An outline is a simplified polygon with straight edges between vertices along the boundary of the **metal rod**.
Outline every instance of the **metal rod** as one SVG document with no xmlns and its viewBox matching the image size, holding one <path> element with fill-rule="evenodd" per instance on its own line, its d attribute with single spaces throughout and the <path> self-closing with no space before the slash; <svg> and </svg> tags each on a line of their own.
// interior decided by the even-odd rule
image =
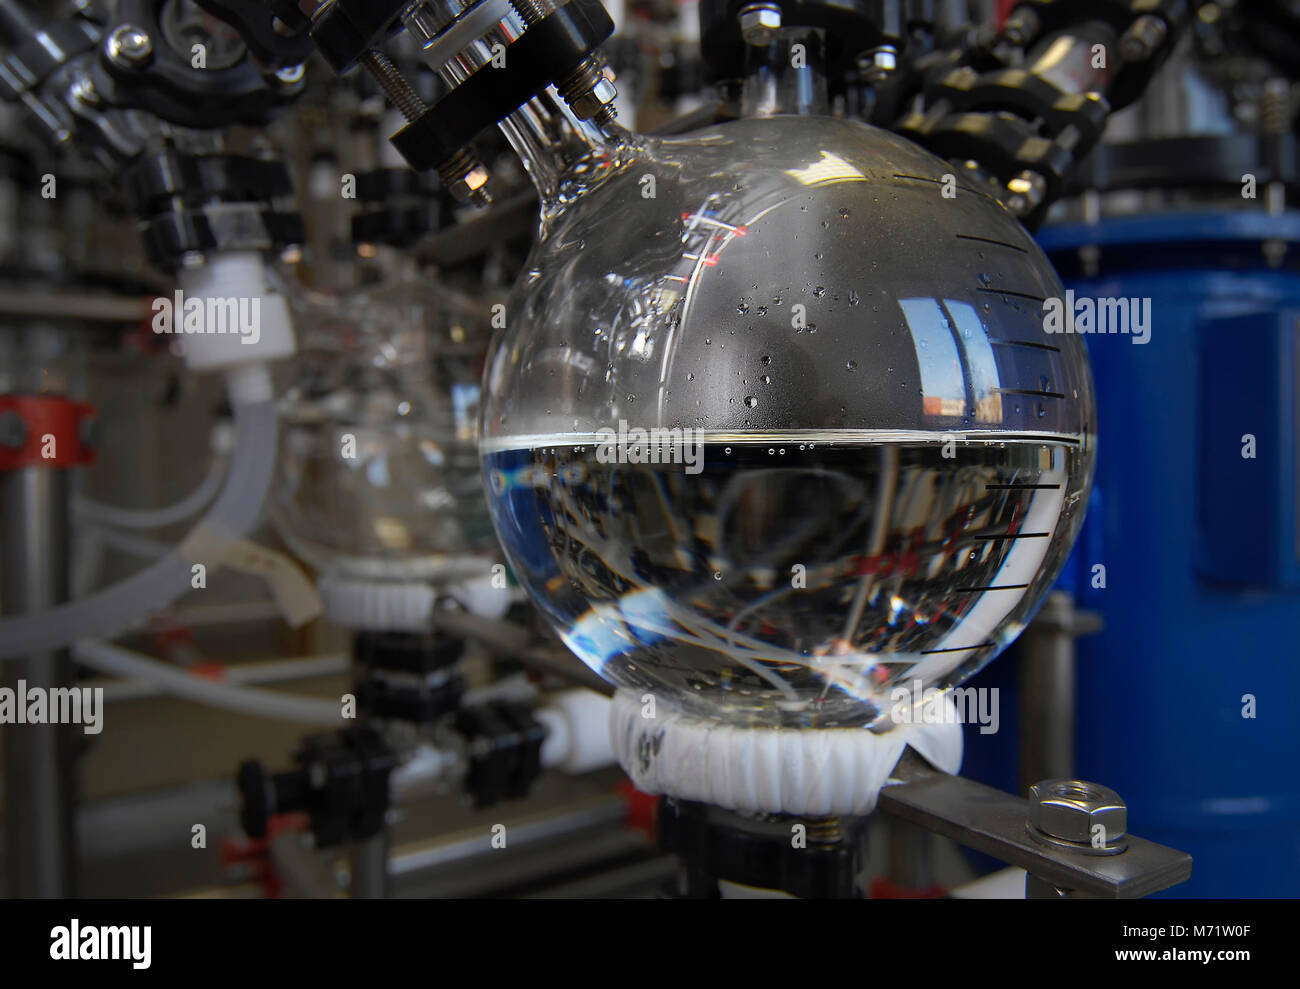
<svg viewBox="0 0 1300 989">
<path fill-rule="evenodd" d="M 351 873 L 349 892 L 352 899 L 381 899 L 387 897 L 389 888 L 389 839 L 388 830 L 385 826 L 375 836 L 351 843 L 349 856 Z"/>
<path fill-rule="evenodd" d="M 1074 775 L 1076 706 L 1075 695 L 1075 643 L 1073 598 L 1068 594 L 1060 591 L 1050 594 L 1038 615 L 1026 630 L 1019 641 L 1020 713 L 1019 761 L 1020 792 L 1024 794 L 1032 783 L 1047 779 L 1069 778 Z"/>
<path fill-rule="evenodd" d="M 19 898 L 64 898 L 74 895 L 75 851 L 75 726 L 64 724 L 15 724 L 6 726 L 4 750 L 8 896 Z M 0 517 L 3 527 L 3 571 L 2 604 L 6 614 L 42 611 L 68 600 L 69 471 L 36 465 L 0 473 Z M 3 665 L 11 685 L 24 680 L 28 690 L 70 687 L 74 682 L 74 667 L 66 650 L 29 655 Z"/>
</svg>

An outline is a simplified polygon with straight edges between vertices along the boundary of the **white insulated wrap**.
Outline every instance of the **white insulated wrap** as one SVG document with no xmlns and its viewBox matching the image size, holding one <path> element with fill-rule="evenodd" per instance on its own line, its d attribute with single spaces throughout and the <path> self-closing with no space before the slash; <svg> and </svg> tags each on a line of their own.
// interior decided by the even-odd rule
<svg viewBox="0 0 1300 989">
<path fill-rule="evenodd" d="M 655 718 L 645 718 L 639 692 L 619 689 L 611 706 L 610 733 L 618 761 L 640 791 L 652 794 L 664 794 L 734 810 L 773 813 L 858 816 L 869 814 L 905 746 L 910 746 L 936 768 L 949 774 L 959 771 L 962 755 L 962 728 L 954 706 L 945 697 L 943 711 L 929 723 L 904 724 L 878 735 L 864 728 L 801 729 L 733 726 L 719 721 L 688 716 L 658 705 Z"/>
<path fill-rule="evenodd" d="M 317 582 L 317 589 L 320 594 L 325 617 L 334 624 L 347 629 L 380 631 L 427 632 L 430 626 L 430 618 L 436 598 L 434 589 L 426 584 L 352 580 L 331 575 L 322 575 Z"/>
<path fill-rule="evenodd" d="M 435 586 L 421 582 L 380 581 L 326 574 L 318 578 L 317 586 L 327 620 L 341 627 L 356 630 L 426 632 L 431 628 L 433 610 L 439 597 L 453 599 L 471 613 L 486 618 L 501 619 L 510 606 L 509 589 L 494 587 L 490 577 L 464 579 L 454 583 Z"/>
</svg>

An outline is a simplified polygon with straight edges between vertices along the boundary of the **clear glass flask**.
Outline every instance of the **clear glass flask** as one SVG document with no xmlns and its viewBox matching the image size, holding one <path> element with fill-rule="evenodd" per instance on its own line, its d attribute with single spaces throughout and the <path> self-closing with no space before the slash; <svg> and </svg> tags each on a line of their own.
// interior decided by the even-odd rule
<svg viewBox="0 0 1300 989">
<path fill-rule="evenodd" d="M 488 359 L 481 450 L 495 528 L 521 583 L 571 649 L 605 678 L 697 715 L 753 725 L 887 727 L 903 695 L 918 703 L 925 688 L 952 688 L 996 656 L 1024 627 L 1062 567 L 1087 505 L 1095 440 L 1093 391 L 1084 348 L 1078 337 L 1044 331 L 1043 301 L 1065 294 L 1050 264 L 1015 218 L 953 167 L 893 133 L 827 114 L 813 37 L 788 35 L 756 64 L 744 90 L 747 117 L 674 138 L 654 139 L 575 121 L 557 102 L 535 101 L 505 127 L 542 193 L 541 233 Z M 812 45 L 802 67 L 792 67 L 790 43 Z"/>
<path fill-rule="evenodd" d="M 404 269 L 376 284 L 334 296 L 313 292 L 298 293 L 295 316 L 300 345 L 295 380 L 281 405 L 282 458 L 271 504 L 272 521 L 295 553 L 319 571 L 366 579 L 434 581 L 483 572 L 481 556 L 495 548 L 484 506 L 476 453 L 479 386 L 465 353 L 484 322 L 475 305 L 453 292 Z"/>
</svg>

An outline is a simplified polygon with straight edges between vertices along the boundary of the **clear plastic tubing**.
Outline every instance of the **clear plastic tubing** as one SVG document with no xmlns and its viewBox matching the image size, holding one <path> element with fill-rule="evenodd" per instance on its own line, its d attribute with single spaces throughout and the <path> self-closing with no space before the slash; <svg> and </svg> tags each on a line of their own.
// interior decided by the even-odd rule
<svg viewBox="0 0 1300 989">
<path fill-rule="evenodd" d="M 73 650 L 74 659 L 107 675 L 151 680 L 169 694 L 209 706 L 243 714 L 312 725 L 336 726 L 343 722 L 339 703 L 322 699 L 302 697 L 235 684 L 209 680 L 123 648 L 99 641 L 78 641 Z"/>
<path fill-rule="evenodd" d="M 120 582 L 83 599 L 38 612 L 0 619 L 0 659 L 68 647 L 77 639 L 110 637 L 174 601 L 189 590 L 192 562 L 175 549 L 160 560 Z M 270 400 L 235 405 L 235 449 L 224 490 L 194 531 L 202 530 L 207 554 L 219 555 L 221 547 L 243 536 L 256 523 L 269 487 L 275 461 L 277 428 L 276 409 Z"/>
<path fill-rule="evenodd" d="M 225 472 L 226 458 L 218 453 L 213 459 L 203 480 L 190 494 L 175 504 L 152 509 L 129 509 L 103 504 L 88 498 L 77 498 L 74 504 L 74 511 L 79 520 L 118 528 L 143 530 L 163 528 L 191 518 L 209 504 L 220 489 Z"/>
</svg>

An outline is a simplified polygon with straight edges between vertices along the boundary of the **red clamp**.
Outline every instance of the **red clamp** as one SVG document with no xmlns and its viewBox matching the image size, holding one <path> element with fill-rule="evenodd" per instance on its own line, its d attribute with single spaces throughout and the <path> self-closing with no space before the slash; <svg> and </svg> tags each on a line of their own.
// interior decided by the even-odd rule
<svg viewBox="0 0 1300 989">
<path fill-rule="evenodd" d="M 638 790 L 631 781 L 624 780 L 615 785 L 615 789 L 623 798 L 626 803 L 626 811 L 625 824 L 632 829 L 643 832 L 651 843 L 657 842 L 657 817 L 659 798 Z"/>
<path fill-rule="evenodd" d="M 61 469 L 90 464 L 95 461 L 95 450 L 85 441 L 84 424 L 95 416 L 94 406 L 59 396 L 45 395 L 0 395 L 0 471 L 39 466 Z"/>
<path fill-rule="evenodd" d="M 287 813 L 270 816 L 267 837 L 259 839 L 228 835 L 222 837 L 219 848 L 220 860 L 228 878 L 258 882 L 265 898 L 279 898 L 283 891 L 283 883 L 273 867 L 269 850 L 271 841 L 280 834 L 287 831 L 305 831 L 311 826 L 308 815 L 300 813 Z"/>
</svg>

